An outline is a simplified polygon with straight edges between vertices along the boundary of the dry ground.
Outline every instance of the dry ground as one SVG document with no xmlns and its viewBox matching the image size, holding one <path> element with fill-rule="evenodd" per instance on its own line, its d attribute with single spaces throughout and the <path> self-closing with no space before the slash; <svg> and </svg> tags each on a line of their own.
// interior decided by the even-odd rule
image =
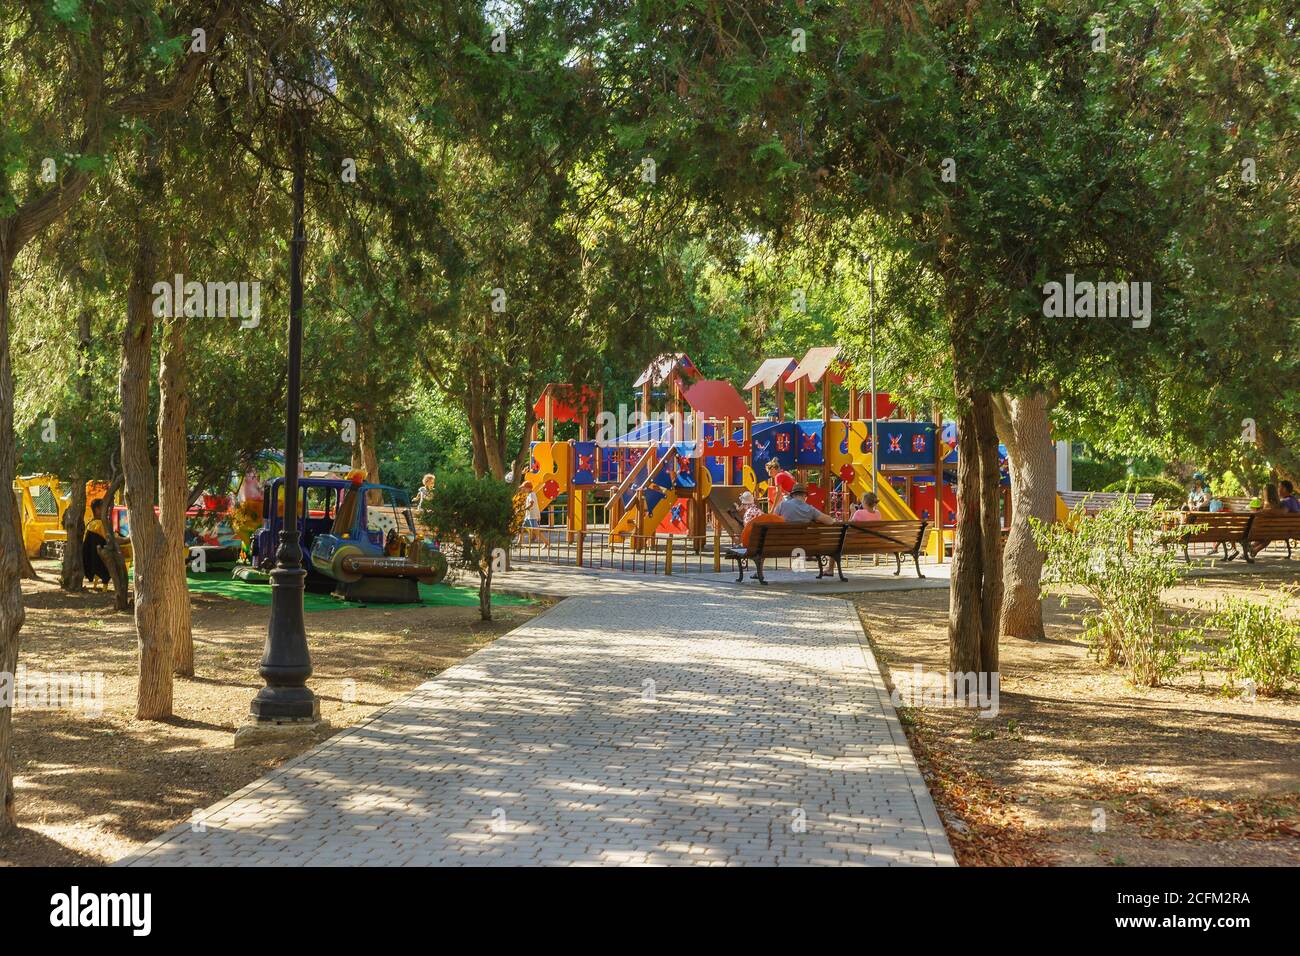
<svg viewBox="0 0 1300 956">
<path fill-rule="evenodd" d="M 110 595 L 96 594 L 67 595 L 57 587 L 56 565 L 38 561 L 42 581 L 23 583 L 27 614 L 19 663 L 32 671 L 103 671 L 103 715 L 70 710 L 17 710 L 13 718 L 19 833 L 0 842 L 0 865 L 93 865 L 112 862 L 328 735 L 290 745 L 233 749 L 233 732 L 247 717 L 249 702 L 262 684 L 257 674 L 269 609 L 218 597 L 192 595 L 197 678 L 175 680 L 175 719 L 164 724 L 134 720 L 136 645 L 131 615 L 114 613 Z M 477 608 L 432 607 L 386 611 L 376 608 L 310 613 L 307 618 L 315 673 L 310 684 L 321 698 L 321 715 L 336 731 L 358 721 L 537 613 L 542 605 L 494 607 L 494 622 L 479 622 Z"/>
<path fill-rule="evenodd" d="M 1300 698 L 1294 693 L 1272 699 L 1222 695 L 1222 674 L 1190 671 L 1160 689 L 1138 689 L 1090 659 L 1077 618 L 1090 605 L 1074 596 L 1063 610 L 1058 598 L 1046 601 L 1046 641 L 1002 639 L 1000 710 L 994 718 L 979 718 L 973 711 L 938 707 L 904 708 L 900 713 L 962 864 L 1188 865 L 1300 865 Z M 937 672 L 947 671 L 947 590 L 855 595 L 858 610 L 883 668 L 909 674 L 915 663 Z M 1192 578 L 1169 595 L 1168 603 L 1188 607 L 1229 594 L 1248 595 L 1262 585 L 1271 588 L 1300 579 L 1300 562 L 1270 560 L 1257 571 Z"/>
</svg>

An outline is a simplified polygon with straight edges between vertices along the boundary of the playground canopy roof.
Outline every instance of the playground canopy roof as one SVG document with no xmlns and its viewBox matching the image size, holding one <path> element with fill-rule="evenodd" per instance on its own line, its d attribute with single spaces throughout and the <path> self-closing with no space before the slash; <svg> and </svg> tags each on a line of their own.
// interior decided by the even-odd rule
<svg viewBox="0 0 1300 956">
<path fill-rule="evenodd" d="M 708 418 L 718 419 L 753 420 L 752 415 L 744 400 L 731 383 L 723 380 L 699 380 L 684 391 L 684 398 L 691 408 Z"/>
<path fill-rule="evenodd" d="M 840 346 L 811 348 L 788 379 L 792 384 L 805 376 L 811 386 L 820 382 L 823 376 L 829 373 L 832 383 L 839 384 L 844 380 L 843 369 L 835 367 L 840 351 Z"/>
<path fill-rule="evenodd" d="M 544 420 L 547 395 L 552 396 L 552 409 L 555 420 L 559 422 L 579 421 L 586 418 L 593 408 L 598 408 L 600 404 L 600 397 L 597 390 L 586 386 L 579 387 L 567 384 L 549 383 L 545 387 L 534 406 L 535 417 L 539 420 Z"/>
<path fill-rule="evenodd" d="M 760 387 L 764 390 L 771 390 L 780 382 L 784 382 L 788 390 L 794 390 L 789 381 L 791 375 L 797 367 L 796 361 L 791 357 L 770 358 L 764 361 L 743 387 L 747 391 L 755 387 Z"/>
<path fill-rule="evenodd" d="M 640 387 L 648 383 L 654 386 L 662 385 L 670 379 L 675 371 L 689 379 L 698 379 L 703 374 L 685 352 L 678 353 L 667 353 L 654 360 L 638 378 L 634 383 L 634 387 Z"/>
</svg>

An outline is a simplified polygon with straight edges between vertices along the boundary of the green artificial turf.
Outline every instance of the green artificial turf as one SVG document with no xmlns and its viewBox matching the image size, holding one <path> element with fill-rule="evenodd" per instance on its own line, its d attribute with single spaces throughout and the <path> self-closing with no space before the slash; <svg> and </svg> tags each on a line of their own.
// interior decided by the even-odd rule
<svg viewBox="0 0 1300 956">
<path fill-rule="evenodd" d="M 304 606 L 306 611 L 328 611 L 352 608 L 377 607 L 392 609 L 427 606 L 478 607 L 477 587 L 454 586 L 445 584 L 419 585 L 421 604 L 369 604 L 344 601 L 332 595 L 305 593 Z M 233 579 L 229 571 L 211 571 L 203 573 L 189 572 L 188 577 L 189 590 L 194 593 L 213 594 L 262 606 L 269 606 L 271 602 L 271 589 L 268 583 L 249 582 Z M 512 595 L 493 593 L 492 602 L 498 606 L 530 604 L 528 599 Z"/>
</svg>

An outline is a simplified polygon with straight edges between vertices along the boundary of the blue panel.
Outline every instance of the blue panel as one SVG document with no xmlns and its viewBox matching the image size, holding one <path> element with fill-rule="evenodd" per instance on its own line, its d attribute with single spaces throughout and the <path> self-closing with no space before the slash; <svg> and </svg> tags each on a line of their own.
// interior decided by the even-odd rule
<svg viewBox="0 0 1300 956">
<path fill-rule="evenodd" d="M 787 470 L 796 467 L 795 440 L 796 426 L 794 422 L 776 422 L 755 425 L 752 431 L 752 441 L 751 464 L 760 480 L 765 480 L 767 461 L 774 458 Z"/>
<path fill-rule="evenodd" d="M 935 426 L 931 422 L 877 421 L 876 425 L 880 446 L 880 453 L 877 457 L 878 465 L 914 465 L 933 464 Z"/>
<path fill-rule="evenodd" d="M 824 437 L 824 423 L 820 420 L 801 420 L 797 422 L 796 435 L 796 463 L 801 466 L 823 465 L 824 461 L 823 441 Z"/>
<path fill-rule="evenodd" d="M 596 476 L 601 466 L 600 457 L 600 450 L 595 442 L 575 442 L 575 468 L 572 482 L 574 486 L 590 486 L 595 484 L 597 480 Z"/>
</svg>

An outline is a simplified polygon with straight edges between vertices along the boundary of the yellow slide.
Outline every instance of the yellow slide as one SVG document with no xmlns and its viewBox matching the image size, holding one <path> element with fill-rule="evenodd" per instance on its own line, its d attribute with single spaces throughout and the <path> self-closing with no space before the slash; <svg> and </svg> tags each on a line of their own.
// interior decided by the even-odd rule
<svg viewBox="0 0 1300 956">
<path fill-rule="evenodd" d="M 896 491 L 890 483 L 882 477 L 878 477 L 876 490 L 880 513 L 885 520 L 916 520 L 917 516 Z M 855 470 L 855 478 L 849 485 L 849 489 L 858 500 L 872 490 L 871 474 L 872 466 L 871 455 L 866 455 L 865 460 L 859 459 L 852 462 Z"/>
<path fill-rule="evenodd" d="M 677 500 L 676 491 L 668 490 L 666 494 L 647 515 L 645 520 L 637 527 L 638 512 L 636 508 L 629 508 L 622 516 L 611 531 L 609 536 L 612 543 L 620 543 L 629 535 L 633 534 L 646 538 L 652 537 Z"/>
<path fill-rule="evenodd" d="M 869 438 L 869 424 L 864 421 L 833 420 L 827 424 L 823 438 L 827 464 L 835 475 L 839 474 L 843 465 L 848 464 L 854 468 L 855 477 L 848 485 L 850 491 L 860 500 L 864 494 L 872 490 L 873 458 L 871 454 L 860 450 Z M 878 476 L 876 492 L 882 517 L 888 520 L 916 520 L 917 516 L 883 476 Z M 846 439 L 847 428 L 847 453 L 840 450 Z"/>
</svg>

